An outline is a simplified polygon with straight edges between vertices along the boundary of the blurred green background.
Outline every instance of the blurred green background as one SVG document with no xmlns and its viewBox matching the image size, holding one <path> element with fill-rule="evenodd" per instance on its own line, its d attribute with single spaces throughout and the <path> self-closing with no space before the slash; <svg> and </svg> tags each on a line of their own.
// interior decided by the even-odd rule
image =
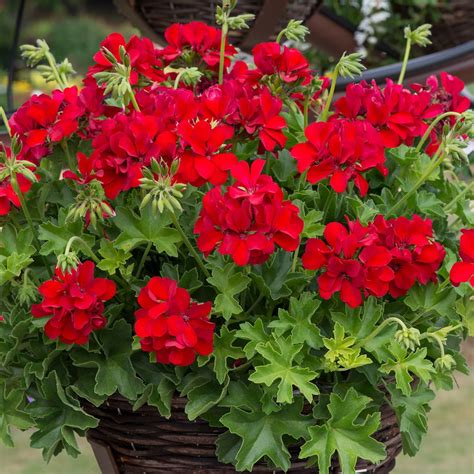
<svg viewBox="0 0 474 474">
<path fill-rule="evenodd" d="M 58 60 L 68 56 L 78 73 L 84 74 L 101 40 L 111 32 L 118 31 L 127 36 L 137 31 L 115 11 L 112 0 L 28 0 L 21 33 L 20 44 L 34 41 L 37 37 L 46 39 Z M 474 376 L 458 376 L 459 387 L 450 392 L 441 392 L 433 405 L 433 409 L 429 417 L 429 433 L 418 456 L 414 458 L 400 457 L 394 474 L 474 474 Z M 29 448 L 29 433 L 15 432 L 16 448 L 10 449 L 0 446 L 0 474 L 95 474 L 99 472 L 90 448 L 84 439 L 80 443 L 83 453 L 77 460 L 61 455 L 47 465 L 43 462 L 40 452 Z M 384 27 L 391 45 L 398 49 L 402 48 L 398 32 L 409 16 L 414 23 L 419 24 L 436 18 L 436 0 L 394 1 L 399 7 L 397 12 Z M 19 0 L 0 0 L 0 105 L 5 105 L 5 87 L 15 18 Z M 36 73 L 24 69 L 18 54 L 16 56 L 15 106 L 19 105 L 36 89 L 49 89 Z M 325 0 L 326 4 L 331 6 L 354 22 L 360 21 L 360 6 L 364 0 L 351 0 L 343 1 Z M 330 64 L 329 58 L 312 49 L 310 53 L 316 65 L 322 68 Z M 474 368 L 474 342 L 465 345 L 465 353 Z M 369 64 L 377 65 L 387 60 L 369 56 Z M 394 32 L 398 33 L 392 38 Z"/>
</svg>

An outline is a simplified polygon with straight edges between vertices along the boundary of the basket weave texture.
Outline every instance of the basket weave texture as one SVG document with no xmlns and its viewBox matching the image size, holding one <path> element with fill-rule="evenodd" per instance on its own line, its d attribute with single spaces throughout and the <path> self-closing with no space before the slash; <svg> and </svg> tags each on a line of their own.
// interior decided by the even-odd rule
<svg viewBox="0 0 474 474">
<path fill-rule="evenodd" d="M 237 472 L 232 466 L 220 464 L 215 455 L 215 442 L 222 429 L 212 428 L 203 420 L 189 421 L 184 411 L 187 399 L 175 398 L 172 402 L 172 416 L 168 419 L 161 417 L 156 408 L 145 405 L 134 412 L 131 405 L 122 397 L 112 396 L 105 404 L 98 408 L 87 403 L 83 404 L 86 411 L 100 420 L 99 427 L 88 430 L 87 437 L 90 442 L 106 445 L 115 471 L 124 474 L 165 473 L 165 472 L 197 474 L 219 473 L 224 474 Z M 387 458 L 377 467 L 363 460 L 357 464 L 357 471 L 381 474 L 389 473 L 395 467 L 395 458 L 401 450 L 401 438 L 395 414 L 389 405 L 382 407 L 381 427 L 374 437 L 385 444 L 387 451 Z M 290 473 L 300 473 L 315 472 L 315 468 L 305 468 L 306 463 L 298 459 L 299 445 L 289 449 L 294 460 Z M 281 472 L 268 467 L 265 463 L 258 463 L 252 472 L 261 473 Z M 335 458 L 331 470 L 332 474 L 341 472 Z"/>
</svg>

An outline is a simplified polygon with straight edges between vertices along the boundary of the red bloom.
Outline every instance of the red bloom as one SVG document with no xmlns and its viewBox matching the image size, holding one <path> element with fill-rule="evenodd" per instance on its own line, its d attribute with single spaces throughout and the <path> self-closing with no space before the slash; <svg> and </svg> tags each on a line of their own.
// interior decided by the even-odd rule
<svg viewBox="0 0 474 474">
<path fill-rule="evenodd" d="M 135 312 L 136 321 L 135 326 L 135 331 L 140 340 L 142 350 L 155 353 L 157 361 L 164 364 L 172 364 L 180 366 L 187 366 L 193 363 L 198 355 L 206 356 L 212 353 L 213 347 L 213 335 L 215 324 L 209 321 L 209 316 L 211 309 L 211 302 L 201 303 L 191 302 L 188 290 L 178 287 L 176 281 L 167 278 L 153 277 L 140 292 L 138 302 L 141 308 Z"/>
<path fill-rule="evenodd" d="M 10 180 L 8 178 L 0 182 L 0 216 L 6 215 L 10 212 L 11 204 L 18 208 L 21 206 L 20 201 L 17 195 L 14 191 L 11 184 Z M 31 189 L 32 183 L 28 179 L 21 175 L 17 175 L 18 184 L 23 195 Z"/>
<path fill-rule="evenodd" d="M 178 180 L 184 182 L 189 183 L 195 186 L 200 186 L 209 182 L 215 185 L 223 184 L 227 180 L 228 174 L 228 170 L 237 162 L 237 158 L 233 153 L 221 152 L 221 148 L 224 146 L 226 141 L 231 139 L 233 135 L 233 128 L 226 125 L 217 125 L 213 127 L 208 121 L 200 120 L 193 124 L 189 122 L 182 122 L 178 128 L 178 132 L 184 145 L 190 146 L 191 151 L 183 154 L 178 174 Z"/>
<path fill-rule="evenodd" d="M 256 159 L 251 168 L 243 164 L 238 164 L 232 174 L 237 181 L 223 194 L 220 188 L 211 189 L 203 198 L 203 207 L 195 226 L 194 232 L 199 235 L 197 242 L 199 248 L 206 256 L 216 248 L 223 255 L 230 255 L 237 265 L 258 264 L 264 263 L 274 251 L 276 245 L 288 251 L 294 251 L 299 243 L 299 237 L 303 229 L 303 222 L 300 218 L 298 208 L 289 201 L 284 201 L 282 191 L 270 177 L 260 174 L 265 161 Z"/>
<path fill-rule="evenodd" d="M 164 35 L 168 45 L 158 53 L 167 63 L 172 62 L 179 57 L 187 55 L 188 51 L 196 53 L 204 61 L 207 66 L 214 69 L 218 68 L 220 55 L 221 31 L 202 22 L 195 21 L 187 24 L 174 24 L 167 28 Z M 237 50 L 226 42 L 225 49 L 225 66 L 228 67 L 230 63 L 230 58 L 236 54 Z"/>
<path fill-rule="evenodd" d="M 120 53 L 120 48 L 123 47 L 130 58 L 131 69 L 130 82 L 133 85 L 137 84 L 140 75 L 152 81 L 162 81 L 165 77 L 162 67 L 162 62 L 158 56 L 158 51 L 154 46 L 151 40 L 147 38 L 139 38 L 134 34 L 127 43 L 121 34 L 117 33 L 111 33 L 101 44 L 101 49 L 94 56 L 95 65 L 90 68 L 87 75 L 92 77 L 95 73 L 107 70 L 112 68 L 112 64 L 103 54 L 102 48 L 105 48 L 111 52 L 118 62 L 123 62 Z"/>
<path fill-rule="evenodd" d="M 139 186 L 142 175 L 142 168 L 150 164 L 151 158 L 160 156 L 159 120 L 155 117 L 145 115 L 139 111 L 128 115 L 121 113 L 112 118 L 104 120 L 102 124 L 102 132 L 94 138 L 92 143 L 94 151 L 91 156 L 92 166 L 96 176 L 103 184 L 106 196 L 110 199 L 116 198 L 119 193 Z"/>
<path fill-rule="evenodd" d="M 362 173 L 375 167 L 384 174 L 386 173 L 384 151 L 383 145 L 376 130 L 366 121 L 349 121 L 344 119 L 328 122 L 319 122 L 309 125 L 305 131 L 307 142 L 294 146 L 291 151 L 292 156 L 297 160 L 297 167 L 300 174 L 308 169 L 307 180 L 313 184 L 330 177 L 330 186 L 337 192 L 344 192 L 349 181 L 353 180 L 361 195 L 364 196 L 368 190 L 368 184 Z"/>
<path fill-rule="evenodd" d="M 380 214 L 371 225 L 363 226 L 358 222 L 348 222 L 348 228 L 337 222 L 329 223 L 324 232 L 324 239 L 309 239 L 302 260 L 304 268 L 311 270 L 323 269 L 318 281 L 320 294 L 323 299 L 328 299 L 335 293 L 339 291 L 343 302 L 352 307 L 358 307 L 362 302 L 362 296 L 374 295 L 381 298 L 388 293 L 395 298 L 402 296 L 417 282 L 424 285 L 431 281 L 436 281 L 436 272 L 445 256 L 445 252 L 441 245 L 433 240 L 431 221 L 422 219 L 415 215 L 411 220 L 404 217 L 386 220 Z"/>
<path fill-rule="evenodd" d="M 301 80 L 304 85 L 311 79 L 312 75 L 309 69 L 309 64 L 307 60 L 299 50 L 282 46 L 278 43 L 274 42 L 268 42 L 266 43 L 261 43 L 255 46 L 252 51 L 255 64 L 262 75 L 270 75 L 277 74 L 285 83 L 290 83 Z"/>
<path fill-rule="evenodd" d="M 451 283 L 455 286 L 459 286 L 460 283 L 469 282 L 474 288 L 474 229 L 463 229 L 460 241 L 460 249 L 459 253 L 462 260 L 461 262 L 456 262 L 451 269 L 450 276 Z"/>
<path fill-rule="evenodd" d="M 78 119 L 84 111 L 78 100 L 78 91 L 76 87 L 70 87 L 63 91 L 57 90 L 53 91 L 51 96 L 44 94 L 33 96 L 19 108 L 11 118 L 10 123 L 12 133 L 18 135 L 22 144 L 22 149 L 20 158 L 25 159 L 37 164 L 41 158 L 51 153 L 52 149 L 51 145 L 59 142 L 76 132 L 78 128 Z"/>
<path fill-rule="evenodd" d="M 95 265 L 91 260 L 79 264 L 78 268 L 64 275 L 57 267 L 54 278 L 47 281 L 38 288 L 44 300 L 39 304 L 32 306 L 32 313 L 34 317 L 50 317 L 45 327 L 45 334 L 52 339 L 58 338 L 66 344 L 86 344 L 92 331 L 103 328 L 107 322 L 104 314 L 104 302 L 110 300 L 116 293 L 115 283 L 110 280 L 102 278 L 94 278 L 94 271 Z"/>
<path fill-rule="evenodd" d="M 389 148 L 396 147 L 403 143 L 411 145 L 415 137 L 421 137 L 427 128 L 425 121 L 438 115 L 441 109 L 438 105 L 432 105 L 430 93 L 424 92 L 415 94 L 390 80 L 387 80 L 386 87 L 380 88 L 374 81 L 371 85 L 364 82 L 357 84 L 351 84 L 347 86 L 345 95 L 335 102 L 336 116 L 342 116 L 353 119 L 361 118 L 367 120 L 380 132 L 384 146 Z"/>
</svg>

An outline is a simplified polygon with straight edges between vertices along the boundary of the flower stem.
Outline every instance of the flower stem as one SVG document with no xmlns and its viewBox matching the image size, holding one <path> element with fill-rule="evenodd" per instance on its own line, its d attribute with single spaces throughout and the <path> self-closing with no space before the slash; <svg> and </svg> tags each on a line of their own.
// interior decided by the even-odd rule
<svg viewBox="0 0 474 474">
<path fill-rule="evenodd" d="M 301 239 L 294 253 L 291 269 L 291 273 L 293 273 L 296 271 L 296 267 L 297 265 L 299 252 L 301 244 Z"/>
<path fill-rule="evenodd" d="M 174 213 L 170 213 L 171 218 L 175 227 L 180 234 L 185 244 L 189 251 L 196 261 L 196 262 L 206 277 L 209 278 L 211 275 L 205 266 L 202 260 L 187 237 L 179 223 Z"/>
<path fill-rule="evenodd" d="M 82 244 L 86 251 L 93 260 L 95 263 L 99 263 L 99 259 L 94 252 L 90 247 L 81 237 L 77 236 L 72 236 L 69 240 L 66 246 L 64 254 L 67 255 L 71 252 L 72 244 L 77 241 L 78 242 Z"/>
<path fill-rule="evenodd" d="M 470 191 L 474 188 L 474 180 L 467 185 L 463 191 L 462 191 L 456 196 L 447 204 L 444 206 L 443 210 L 446 212 L 455 204 L 462 198 Z"/>
<path fill-rule="evenodd" d="M 390 317 L 385 320 L 370 334 L 354 346 L 357 347 L 361 347 L 368 343 L 371 340 L 377 336 L 383 329 L 389 325 L 389 324 L 394 323 L 398 324 L 404 330 L 408 329 L 407 328 L 406 324 L 400 319 L 396 317 Z"/>
<path fill-rule="evenodd" d="M 51 68 L 56 81 L 60 89 L 63 90 L 68 86 L 68 84 L 64 82 L 59 73 L 57 69 L 57 65 L 54 58 L 51 53 L 47 52 L 46 51 L 45 56 Z"/>
<path fill-rule="evenodd" d="M 143 268 L 146 261 L 146 259 L 152 247 L 152 241 L 148 242 L 148 243 L 146 248 L 139 263 L 136 274 L 136 278 L 138 279 L 141 273 Z"/>
<path fill-rule="evenodd" d="M 36 230 L 34 225 L 33 220 L 30 214 L 27 206 L 22 192 L 15 175 L 11 175 L 11 185 L 20 202 L 21 207 L 31 232 L 37 248 L 38 252 L 39 253 L 41 246 L 36 234 Z M 43 264 L 47 271 L 50 277 L 52 277 L 53 273 L 46 259 L 43 255 L 39 254 Z"/>
<path fill-rule="evenodd" d="M 305 98 L 303 110 L 304 123 L 304 127 L 305 129 L 308 125 L 309 121 L 309 109 L 310 99 L 311 99 L 309 95 L 308 94 Z"/>
<path fill-rule="evenodd" d="M 425 333 L 419 338 L 421 339 L 425 338 L 426 339 L 430 339 L 436 341 L 440 349 L 441 357 L 443 357 L 445 356 L 445 352 L 444 345 L 441 339 L 437 336 L 431 333 Z"/>
<path fill-rule="evenodd" d="M 432 131 L 436 126 L 439 122 L 450 116 L 462 117 L 461 116 L 461 114 L 457 112 L 447 112 L 440 115 L 434 119 L 430 125 L 425 132 L 420 141 L 416 147 L 416 152 L 420 152 L 422 148 Z"/>
<path fill-rule="evenodd" d="M 397 201 L 387 213 L 388 217 L 390 215 L 402 205 L 410 199 L 410 198 L 419 188 L 431 174 L 435 171 L 445 158 L 444 150 L 440 147 L 437 152 L 433 157 L 432 162 L 425 172 L 418 180 L 410 191 L 403 196 L 399 201 Z"/>
<path fill-rule="evenodd" d="M 402 66 L 398 80 L 398 84 L 402 84 L 405 77 L 407 66 L 408 61 L 409 59 L 411 47 L 411 39 L 407 37 L 407 41 L 403 60 Z"/>
<path fill-rule="evenodd" d="M 227 15 L 228 14 L 224 13 L 224 21 L 222 27 L 221 41 L 220 50 L 219 73 L 218 79 L 218 83 L 221 84 L 223 83 L 223 79 L 225 60 L 225 49 L 227 34 L 228 32 Z"/>
<path fill-rule="evenodd" d="M 65 141 L 65 140 L 61 142 L 61 147 L 63 150 L 65 154 L 67 159 L 68 165 L 71 171 L 75 172 L 76 171 L 76 167 L 74 166 L 74 162 L 70 153 L 70 152 L 67 141 Z"/>
<path fill-rule="evenodd" d="M 0 115 L 3 121 L 4 125 L 7 130 L 9 136 L 12 137 L 11 128 L 9 124 L 9 122 L 5 112 L 4 108 L 0 106 Z"/>
<path fill-rule="evenodd" d="M 336 66 L 333 75 L 334 76 L 331 82 L 331 85 L 329 93 L 322 113 L 320 119 L 320 121 L 326 121 L 328 116 L 330 106 L 335 92 L 336 84 L 339 72 L 339 69 L 337 64 Z"/>
<path fill-rule="evenodd" d="M 141 110 L 136 100 L 135 95 L 133 91 L 134 90 L 131 90 L 130 95 L 130 100 L 133 106 L 135 111 L 140 112 Z"/>
</svg>

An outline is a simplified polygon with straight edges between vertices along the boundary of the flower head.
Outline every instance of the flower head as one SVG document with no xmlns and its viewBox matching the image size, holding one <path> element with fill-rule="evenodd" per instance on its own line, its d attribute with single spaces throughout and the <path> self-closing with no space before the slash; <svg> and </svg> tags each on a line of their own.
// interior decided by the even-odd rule
<svg viewBox="0 0 474 474">
<path fill-rule="evenodd" d="M 104 303 L 112 298 L 116 291 L 115 283 L 105 278 L 94 278 L 95 264 L 91 261 L 85 261 L 69 272 L 64 273 L 57 267 L 55 276 L 41 285 L 38 290 L 43 297 L 42 303 L 32 306 L 32 313 L 34 317 L 49 317 L 45 327 L 45 334 L 52 339 L 58 339 L 67 344 L 86 344 L 92 331 L 100 329 L 106 325 L 107 321 L 104 315 Z"/>
<path fill-rule="evenodd" d="M 195 360 L 197 355 L 209 355 L 213 349 L 213 342 L 214 324 L 208 320 L 211 309 L 211 302 L 199 303 L 191 301 L 188 290 L 179 287 L 176 281 L 167 278 L 153 277 L 140 292 L 138 302 L 141 308 L 135 312 L 136 321 L 135 331 L 140 340 L 143 351 L 155 353 L 157 362 L 182 366 L 191 365 Z"/>
<path fill-rule="evenodd" d="M 469 282 L 474 288 L 474 229 L 463 229 L 460 241 L 460 249 L 459 253 L 462 261 L 455 263 L 451 269 L 450 276 L 451 283 L 455 286 L 459 286 L 462 282 Z"/>
</svg>

